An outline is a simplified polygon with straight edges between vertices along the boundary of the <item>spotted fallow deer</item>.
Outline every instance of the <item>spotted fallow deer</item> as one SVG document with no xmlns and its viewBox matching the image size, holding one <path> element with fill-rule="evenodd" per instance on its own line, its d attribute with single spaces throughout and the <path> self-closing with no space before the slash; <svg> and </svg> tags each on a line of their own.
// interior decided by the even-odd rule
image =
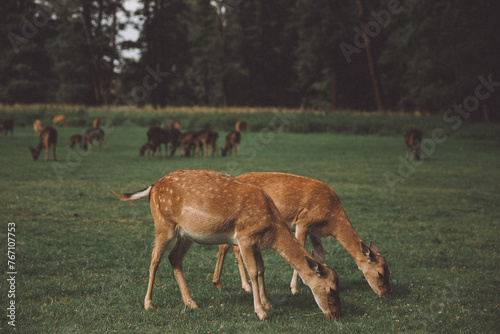
<svg viewBox="0 0 500 334">
<path fill-rule="evenodd" d="M 52 120 L 52 126 L 55 127 L 57 123 L 64 123 L 62 124 L 66 127 L 67 125 L 66 120 L 66 116 L 62 115 L 56 115 Z"/>
<path fill-rule="evenodd" d="M 346 249 L 353 258 L 364 275 L 369 284 L 379 297 L 387 297 L 390 293 L 389 278 L 390 274 L 386 260 L 381 255 L 375 243 L 371 242 L 369 247 L 363 242 L 352 226 L 336 193 L 326 184 L 317 180 L 306 177 L 283 173 L 269 173 L 255 172 L 241 175 L 237 177 L 238 180 L 261 187 L 273 200 L 285 221 L 295 228 L 296 236 L 300 245 L 304 245 L 308 234 L 315 249 L 324 258 L 324 250 L 322 245 L 321 238 L 332 236 Z M 224 258 L 230 246 L 226 245 L 220 245 L 216 268 L 214 273 L 213 282 L 218 289 L 222 287 L 220 279 Z M 238 261 L 240 260 L 238 249 L 233 247 L 240 272 L 243 289 L 248 290 L 244 269 Z M 294 271 L 291 283 L 291 290 L 294 295 L 298 292 L 297 283 L 297 272 Z"/>
<path fill-rule="evenodd" d="M 272 309 L 265 292 L 264 267 L 261 249 L 269 248 L 275 251 L 295 268 L 311 290 L 318 305 L 327 319 L 334 319 L 341 316 L 338 277 L 334 270 L 326 266 L 324 259 L 314 252 L 311 256 L 296 239 L 280 215 L 278 210 L 270 198 L 260 187 L 239 181 L 227 175 L 208 170 L 179 170 L 166 175 L 154 184 L 140 191 L 127 194 L 114 194 L 124 201 L 132 201 L 148 197 L 155 226 L 156 240 L 152 255 L 148 288 L 145 298 L 145 309 L 152 308 L 152 294 L 155 275 L 163 253 L 171 240 L 177 239 L 168 257 L 172 266 L 185 306 L 197 309 L 197 305 L 191 298 L 184 275 L 182 265 L 183 259 L 193 242 L 205 244 L 225 244 L 238 245 L 251 280 L 255 312 L 260 320 L 268 318 L 265 310 Z"/>
<path fill-rule="evenodd" d="M 421 156 L 421 152 L 420 147 L 422 140 L 422 132 L 419 130 L 414 129 L 410 130 L 405 134 L 404 139 L 406 150 L 406 159 L 416 160 L 420 160 Z M 409 154 L 409 149 L 411 152 L 411 157 Z"/>
<path fill-rule="evenodd" d="M 45 151 L 45 161 L 48 161 L 48 154 L 51 145 L 52 147 L 54 161 L 56 161 L 56 151 L 57 139 L 58 135 L 56 130 L 52 127 L 48 126 L 42 131 L 40 135 L 40 140 L 38 146 L 35 148 L 30 147 L 31 154 L 34 160 L 37 160 L 42 149 L 46 150 Z"/>
</svg>

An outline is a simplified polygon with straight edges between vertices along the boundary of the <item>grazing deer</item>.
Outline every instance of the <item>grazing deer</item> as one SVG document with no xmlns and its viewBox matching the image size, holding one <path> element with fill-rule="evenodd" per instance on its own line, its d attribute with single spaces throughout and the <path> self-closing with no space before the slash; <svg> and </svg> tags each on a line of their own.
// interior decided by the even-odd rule
<svg viewBox="0 0 500 334">
<path fill-rule="evenodd" d="M 35 136 L 40 134 L 43 129 L 43 127 L 41 122 L 38 118 L 37 120 L 35 120 L 33 124 L 34 134 Z"/>
<path fill-rule="evenodd" d="M 95 139 L 98 143 L 99 150 L 101 150 L 101 145 L 104 145 L 105 150 L 107 147 L 106 142 L 104 138 L 104 132 L 102 129 L 98 128 L 91 128 L 86 131 L 84 135 L 84 146 L 87 150 L 90 147 L 88 146 L 92 147 L 92 143 Z"/>
<path fill-rule="evenodd" d="M 165 144 L 165 151 L 168 152 L 168 145 L 171 144 L 171 148 L 169 156 L 172 156 L 174 152 L 178 145 L 178 139 L 180 132 L 177 128 L 163 129 L 157 126 L 148 128 L 147 134 L 148 140 L 146 144 L 141 147 L 140 151 L 140 155 L 143 156 L 145 151 L 147 151 L 147 155 L 149 159 L 149 153 L 151 150 L 155 153 L 157 148 L 159 149 L 158 156 L 161 157 L 161 144 Z"/>
<path fill-rule="evenodd" d="M 67 126 L 66 121 L 66 116 L 62 115 L 56 115 L 52 120 L 52 126 L 55 127 L 57 123 L 64 123 L 62 124 L 66 127 Z"/>
<path fill-rule="evenodd" d="M 198 137 L 199 133 L 195 131 L 187 131 L 189 132 L 181 133 L 179 136 L 178 146 L 179 148 L 179 155 L 180 157 L 184 156 L 186 157 L 190 157 L 190 153 L 193 147 L 196 153 L 199 151 L 199 147 L 200 143 L 198 139 Z"/>
<path fill-rule="evenodd" d="M 36 161 L 42 149 L 46 150 L 45 151 L 45 161 L 48 161 L 48 155 L 51 144 L 52 148 L 54 161 L 56 161 L 56 151 L 57 139 L 58 135 L 56 130 L 52 127 L 48 126 L 42 131 L 40 135 L 40 140 L 38 145 L 35 150 L 35 148 L 30 147 L 30 149 L 33 159 Z"/>
<path fill-rule="evenodd" d="M 410 158 L 412 160 L 420 160 L 421 156 L 420 146 L 422 141 L 422 132 L 418 130 L 414 129 L 413 129 L 411 130 L 410 130 L 405 134 L 404 139 L 406 150 L 406 159 Z M 411 150 L 411 156 L 409 156 L 409 150 Z"/>
<path fill-rule="evenodd" d="M 4 135 L 8 135 L 7 134 L 10 130 L 11 134 L 12 137 L 13 135 L 14 121 L 10 119 L 8 120 L 6 120 L 1 123 L 0 124 L 0 129 Z"/>
<path fill-rule="evenodd" d="M 241 135 L 241 131 L 245 129 L 247 124 L 246 121 L 240 120 L 236 122 L 235 126 L 235 130 L 229 133 L 226 137 L 226 141 L 225 146 L 222 150 L 222 156 L 226 156 L 227 152 L 232 153 L 233 157 L 237 151 L 238 155 L 240 153 Z"/>
<path fill-rule="evenodd" d="M 237 151 L 238 155 L 240 153 L 241 133 L 238 131 L 231 131 L 226 137 L 226 141 L 225 146 L 222 150 L 222 156 L 226 156 L 228 152 L 234 156 Z"/>
<path fill-rule="evenodd" d="M 148 160 L 150 156 L 150 151 L 152 151 L 154 156 L 155 153 L 157 148 L 161 151 L 160 147 L 160 143 L 152 139 L 149 139 L 140 149 L 140 156 L 144 156 L 145 152 L 147 152 L 147 156 Z M 161 154 L 158 155 L 161 156 Z"/>
<path fill-rule="evenodd" d="M 99 118 L 95 118 L 93 121 L 93 128 L 100 128 L 101 123 L 101 119 Z"/>
<path fill-rule="evenodd" d="M 314 248 L 323 258 L 324 254 L 321 238 L 332 236 L 337 239 L 353 258 L 364 275 L 372 289 L 376 292 L 379 297 L 387 297 L 390 293 L 389 278 L 390 274 L 386 260 L 381 255 L 375 243 L 371 242 L 369 247 L 362 241 L 352 226 L 336 193 L 325 183 L 306 177 L 282 173 L 262 173 L 256 172 L 241 175 L 237 177 L 238 180 L 261 187 L 273 200 L 285 221 L 296 228 L 296 236 L 300 245 L 304 245 L 308 234 Z M 217 288 L 221 288 L 220 276 L 225 255 L 230 247 L 229 245 L 220 245 L 217 263 L 213 279 L 213 283 Z M 238 250 L 234 247 L 243 287 L 248 292 L 248 285 L 245 274 L 244 269 L 238 261 L 242 262 Z M 294 271 L 291 283 L 291 290 L 293 294 L 297 294 L 297 272 Z"/>
<path fill-rule="evenodd" d="M 182 266 L 183 259 L 193 242 L 205 244 L 216 244 L 225 243 L 239 246 L 240 250 L 251 280 L 255 312 L 260 320 L 268 318 L 265 309 L 272 309 L 265 292 L 264 267 L 261 249 L 270 248 L 274 250 L 297 270 L 311 290 L 318 305 L 328 320 L 340 317 L 341 309 L 339 294 L 338 276 L 333 269 L 327 267 L 323 259 L 313 251 L 312 257 L 293 235 L 270 198 L 257 186 L 239 181 L 227 175 L 208 170 L 179 170 L 166 175 L 154 184 L 142 190 L 127 194 L 114 194 L 124 201 L 132 201 L 148 197 L 155 226 L 156 240 L 152 255 L 148 288 L 145 298 L 145 309 L 152 308 L 152 293 L 156 272 L 162 256 L 170 241 L 177 239 L 168 257 L 172 266 L 185 306 L 197 309 L 197 305 L 192 299 L 188 289 Z"/>
<path fill-rule="evenodd" d="M 73 148 L 74 150 L 75 144 L 78 149 L 80 149 L 82 146 L 82 139 L 83 139 L 82 135 L 78 134 L 71 136 L 68 142 L 68 144 L 72 150 Z"/>
<path fill-rule="evenodd" d="M 209 151 L 212 150 L 212 156 L 216 155 L 218 149 L 216 143 L 218 136 L 219 136 L 217 132 L 206 129 L 202 129 L 204 130 L 199 131 L 197 137 L 197 139 L 199 143 L 198 148 L 201 144 L 201 148 L 202 146 L 204 151 L 203 154 L 203 159 L 207 156 Z M 198 156 L 198 151 L 196 151 L 196 156 Z"/>
</svg>

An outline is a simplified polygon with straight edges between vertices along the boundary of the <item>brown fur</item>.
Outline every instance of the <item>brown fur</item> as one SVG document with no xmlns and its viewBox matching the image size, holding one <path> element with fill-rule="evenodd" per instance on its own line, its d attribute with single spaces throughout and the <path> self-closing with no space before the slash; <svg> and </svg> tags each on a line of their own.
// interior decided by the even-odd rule
<svg viewBox="0 0 500 334">
<path fill-rule="evenodd" d="M 71 136 L 68 142 L 68 144 L 72 150 L 75 146 L 79 149 L 81 148 L 82 144 L 82 139 L 83 139 L 82 135 L 78 134 Z"/>
<path fill-rule="evenodd" d="M 56 161 L 56 151 L 57 139 L 58 135 L 56 130 L 52 127 L 48 126 L 42 131 L 40 135 L 40 140 L 38 146 L 35 148 L 30 148 L 31 153 L 34 160 L 36 161 L 42 149 L 46 150 L 45 151 L 45 161 L 48 161 L 48 153 L 51 145 L 52 147 L 54 161 Z"/>
<path fill-rule="evenodd" d="M 301 245 L 304 245 L 308 234 L 315 249 L 323 257 L 324 253 L 321 239 L 330 236 L 335 237 L 349 253 L 362 271 L 373 290 L 381 297 L 385 297 L 390 294 L 389 273 L 387 263 L 380 253 L 376 245 L 372 241 L 369 247 L 364 243 L 353 228 L 347 216 L 339 199 L 335 193 L 327 184 L 310 178 L 282 173 L 247 173 L 237 177 L 238 180 L 259 186 L 272 198 L 285 221 L 296 228 L 296 236 Z M 220 277 L 225 254 L 230 246 L 221 244 L 216 269 L 214 274 L 213 283 L 217 288 L 221 288 Z M 297 293 L 297 272 L 294 272 L 291 284 L 292 293 Z M 239 265 L 243 288 L 247 290 L 246 276 L 241 271 L 242 267 Z M 237 260 L 240 260 L 237 251 Z"/>
<path fill-rule="evenodd" d="M 52 126 L 55 127 L 57 123 L 64 123 L 62 124 L 66 127 L 67 125 L 66 120 L 66 116 L 62 115 L 57 115 L 59 116 L 55 116 L 52 121 Z"/>
<path fill-rule="evenodd" d="M 92 143 L 95 139 L 98 143 L 99 150 L 101 150 L 101 146 L 104 146 L 104 148 L 107 148 L 106 142 L 104 138 L 104 134 L 105 135 L 103 130 L 99 128 L 91 128 L 86 131 L 84 135 L 84 145 L 85 149 L 92 148 Z"/>
<path fill-rule="evenodd" d="M 406 150 L 406 159 L 410 158 L 412 160 L 420 160 L 421 156 L 421 152 L 420 147 L 422 140 L 422 132 L 418 130 L 414 129 L 410 130 L 405 134 L 404 139 Z M 411 156 L 409 155 L 409 151 L 411 151 Z"/>
<path fill-rule="evenodd" d="M 322 310 L 326 319 L 334 319 L 340 316 L 341 310 L 338 289 L 338 277 L 333 269 L 327 267 L 322 258 L 316 254 L 310 255 L 293 235 L 281 217 L 274 203 L 259 187 L 239 181 L 227 175 L 207 170 L 180 170 L 167 175 L 148 188 L 132 194 L 116 194 L 121 200 L 137 200 L 141 198 L 149 197 L 150 207 L 155 224 L 156 240 L 151 261 L 149 282 L 145 302 L 145 309 L 152 308 L 152 293 L 156 272 L 163 253 L 172 239 L 176 241 L 168 257 L 172 266 L 185 306 L 192 308 L 198 308 L 189 292 L 182 268 L 183 259 L 193 242 L 208 244 L 229 243 L 240 246 L 240 250 L 251 280 L 255 312 L 261 320 L 268 318 L 265 309 L 271 309 L 265 290 L 264 275 L 264 265 L 260 249 L 270 248 L 274 250 L 295 268 L 313 292 L 316 301 Z"/>
<path fill-rule="evenodd" d="M 8 135 L 7 134 L 10 130 L 11 134 L 11 136 L 13 136 L 14 122 L 13 120 L 9 119 L 10 120 L 6 120 L 1 123 L 0 124 L 0 129 L 4 135 Z"/>
</svg>

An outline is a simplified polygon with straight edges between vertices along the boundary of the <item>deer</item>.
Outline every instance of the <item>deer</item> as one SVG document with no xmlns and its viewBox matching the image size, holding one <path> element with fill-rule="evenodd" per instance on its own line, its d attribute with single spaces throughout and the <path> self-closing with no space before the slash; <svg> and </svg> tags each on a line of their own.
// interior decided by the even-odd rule
<svg viewBox="0 0 500 334">
<path fill-rule="evenodd" d="M 53 116 L 52 122 L 52 126 L 55 127 L 57 123 L 64 123 L 62 124 L 66 127 L 67 125 L 66 120 L 66 116 L 62 115 L 58 115 L 54 117 Z"/>
<path fill-rule="evenodd" d="M 204 159 L 207 155 L 211 148 L 212 151 L 212 156 L 216 156 L 218 148 L 217 147 L 216 142 L 218 138 L 219 134 L 217 132 L 210 130 L 206 129 L 202 129 L 204 130 L 199 131 L 197 136 L 197 140 L 202 146 L 204 151 L 203 153 L 203 157 Z M 196 151 L 196 156 L 198 156 L 198 151 Z M 198 147 L 200 146 L 199 144 Z"/>
<path fill-rule="evenodd" d="M 421 156 L 420 146 L 422 141 L 422 133 L 420 130 L 412 129 L 413 130 L 409 130 L 404 136 L 404 139 L 406 151 L 406 159 L 414 160 L 420 160 Z M 411 155 L 409 154 L 409 150 L 411 151 Z"/>
<path fill-rule="evenodd" d="M 74 150 L 75 144 L 77 148 L 80 149 L 82 145 L 82 139 L 83 139 L 82 135 L 78 134 L 71 136 L 68 142 L 69 147 Z"/>
<path fill-rule="evenodd" d="M 186 157 L 190 157 L 190 153 L 192 148 L 194 148 L 196 155 L 199 150 L 200 140 L 199 142 L 198 137 L 199 133 L 195 131 L 186 131 L 188 132 L 181 133 L 179 136 L 178 144 L 179 148 L 179 155 L 180 157 L 184 156 Z"/>
<path fill-rule="evenodd" d="M 92 147 L 92 143 L 95 139 L 98 143 L 99 150 L 101 150 L 101 146 L 104 145 L 104 148 L 107 148 L 106 142 L 104 139 L 104 131 L 100 128 L 89 128 L 84 134 L 84 138 L 83 136 L 84 142 L 84 146 L 87 150 L 89 146 Z"/>
<path fill-rule="evenodd" d="M 38 135 L 43 131 L 43 127 L 41 121 L 38 119 L 36 119 L 33 124 L 34 134 L 35 136 Z"/>
<path fill-rule="evenodd" d="M 95 118 L 93 121 L 93 128 L 100 128 L 100 126 L 102 122 L 100 118 Z"/>
<path fill-rule="evenodd" d="M 327 184 L 311 178 L 284 173 L 264 172 L 252 172 L 235 177 L 240 181 L 259 186 L 272 198 L 283 218 L 289 225 L 295 228 L 295 235 L 300 245 L 304 245 L 308 234 L 316 252 L 324 259 L 324 251 L 321 239 L 332 235 L 344 247 L 353 258 L 374 292 L 381 298 L 390 296 L 389 268 L 386 261 L 373 241 L 367 246 L 358 235 L 350 222 L 336 193 Z M 220 244 L 213 279 L 213 284 L 220 290 L 222 286 L 220 278 L 225 255 L 231 246 Z M 233 246 L 242 282 L 242 287 L 245 291 L 249 290 L 238 249 Z M 294 271 L 290 285 L 292 294 L 298 293 L 297 271 Z"/>
<path fill-rule="evenodd" d="M 240 120 L 238 120 L 235 125 L 235 129 L 226 136 L 226 141 L 225 146 L 222 150 L 222 156 L 226 156 L 227 152 L 232 153 L 233 157 L 237 151 L 238 155 L 240 152 L 241 135 L 241 131 L 245 129 L 247 124 L 246 121 Z"/>
<path fill-rule="evenodd" d="M 326 265 L 323 258 L 314 251 L 310 254 L 296 239 L 284 221 L 274 203 L 260 187 L 240 181 L 228 175 L 206 169 L 173 171 L 146 188 L 132 193 L 120 194 L 113 192 L 120 200 L 133 201 L 148 197 L 155 228 L 155 242 L 149 272 L 149 281 L 144 303 L 145 310 L 152 309 L 152 294 L 155 277 L 162 255 L 171 241 L 177 239 L 168 257 L 180 290 L 185 306 L 194 309 L 199 307 L 191 297 L 183 271 L 183 259 L 194 242 L 204 244 L 229 244 L 238 246 L 251 280 L 254 306 L 254 310 L 260 320 L 268 319 L 266 311 L 272 308 L 266 295 L 264 276 L 265 270 L 261 250 L 269 248 L 275 251 L 295 269 L 310 288 L 317 304 L 327 320 L 341 317 L 341 308 L 339 294 L 339 279 L 334 270 Z"/>
<path fill-rule="evenodd" d="M 11 119 L 7 120 L 6 120 L 0 123 L 0 129 L 4 135 L 5 137 L 9 131 L 11 132 L 11 136 L 13 136 L 14 121 Z"/>
<path fill-rule="evenodd" d="M 157 148 L 159 149 L 158 156 L 161 157 L 161 144 L 165 144 L 165 151 L 167 152 L 169 143 L 172 144 L 169 156 L 173 156 L 174 152 L 178 145 L 178 139 L 180 132 L 177 128 L 168 128 L 164 129 L 156 126 L 149 128 L 147 132 L 148 142 L 140 148 L 140 155 L 143 156 L 145 151 L 147 151 L 147 155 L 149 159 L 149 153 L 151 150 L 155 153 Z"/>
<path fill-rule="evenodd" d="M 38 146 L 35 148 L 29 147 L 33 158 L 36 162 L 42 149 L 46 150 L 45 151 L 45 161 L 48 161 L 48 154 L 51 145 L 52 147 L 54 161 L 56 161 L 56 149 L 58 133 L 54 127 L 47 127 L 41 132 Z"/>
</svg>

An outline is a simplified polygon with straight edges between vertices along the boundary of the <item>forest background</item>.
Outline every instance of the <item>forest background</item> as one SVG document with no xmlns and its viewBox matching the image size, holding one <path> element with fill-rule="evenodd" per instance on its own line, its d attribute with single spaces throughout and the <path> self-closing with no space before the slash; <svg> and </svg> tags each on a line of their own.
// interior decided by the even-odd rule
<svg viewBox="0 0 500 334">
<path fill-rule="evenodd" d="M 499 120 L 500 94 L 491 94 L 500 84 L 500 6 L 491 0 L 453 0 L 447 1 L 417 0 L 353 0 L 349 1 L 263 0 L 138 0 L 134 10 L 127 10 L 121 0 L 4 0 L 0 5 L 0 104 L 46 103 L 112 107 L 118 105 L 163 107 L 170 106 L 260 106 L 324 110 L 395 110 L 421 113 L 462 112 L 461 117 L 477 120 Z M 123 32 L 132 25 L 140 34 L 136 40 L 123 39 Z M 136 50 L 137 57 L 124 57 L 126 50 Z M 462 103 L 467 111 L 453 108 Z"/>
</svg>

